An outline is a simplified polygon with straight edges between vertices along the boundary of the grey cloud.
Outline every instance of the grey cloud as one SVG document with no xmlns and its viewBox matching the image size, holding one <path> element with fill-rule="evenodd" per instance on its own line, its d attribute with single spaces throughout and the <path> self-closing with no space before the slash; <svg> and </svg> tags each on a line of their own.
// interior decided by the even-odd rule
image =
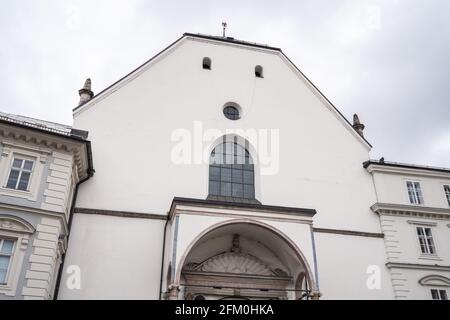
<svg viewBox="0 0 450 320">
<path fill-rule="evenodd" d="M 251 1 L 167 1 L 75 0 L 71 2 L 46 0 L 37 1 L 24 0 L 6 2 L 0 15 L 0 80 L 2 99 L 1 110 L 71 124 L 71 110 L 77 103 L 77 91 L 88 76 L 93 78 L 94 91 L 98 92 L 136 67 L 176 39 L 184 32 L 198 32 L 217 35 L 221 33 L 220 23 L 225 19 L 229 24 L 229 35 L 245 40 L 265 43 L 280 47 L 315 83 L 350 120 L 353 113 L 358 113 L 367 126 L 366 136 L 374 146 L 373 158 L 384 156 L 389 160 L 450 167 L 450 94 L 448 88 L 450 81 L 450 28 L 447 22 L 450 2 L 443 0 L 363 0 Z M 376 16 L 378 9 L 380 14 L 379 22 Z"/>
</svg>

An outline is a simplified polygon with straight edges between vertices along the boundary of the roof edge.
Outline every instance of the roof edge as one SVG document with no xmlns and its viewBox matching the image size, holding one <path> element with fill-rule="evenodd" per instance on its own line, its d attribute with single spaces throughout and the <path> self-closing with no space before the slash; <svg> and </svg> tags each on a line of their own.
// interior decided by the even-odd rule
<svg viewBox="0 0 450 320">
<path fill-rule="evenodd" d="M 228 209 L 248 209 L 270 211 L 279 211 L 285 213 L 297 214 L 300 215 L 313 217 L 318 212 L 314 209 L 310 209 L 289 207 L 277 206 L 266 205 L 254 203 L 242 203 L 222 201 L 212 200 L 208 200 L 188 198 L 175 197 L 172 202 L 170 209 L 170 212 L 173 212 L 174 207 L 177 205 L 195 205 L 202 206 L 221 207 L 225 207 Z"/>
<path fill-rule="evenodd" d="M 307 82 L 314 90 L 316 90 L 319 95 L 324 99 L 326 103 L 330 105 L 338 115 L 339 116 L 349 125 L 352 131 L 354 131 L 359 138 L 369 146 L 369 148 L 373 148 L 373 146 L 365 137 L 360 135 L 355 129 L 352 124 L 342 113 L 327 97 L 300 69 L 300 68 L 296 66 L 290 58 L 282 51 L 279 52 L 283 55 L 283 56 L 296 70 Z"/>
<path fill-rule="evenodd" d="M 0 118 L 0 124 L 8 125 L 19 128 L 24 130 L 28 130 L 42 134 L 44 134 L 58 138 L 62 139 L 66 139 L 72 141 L 83 144 L 86 148 L 87 165 L 86 172 L 88 176 L 93 176 L 95 170 L 93 165 L 93 161 L 91 141 L 87 139 L 88 135 L 87 131 L 80 130 L 71 128 L 70 133 L 66 134 L 56 131 L 48 130 L 34 126 L 27 125 L 19 122 L 5 120 L 7 119 Z"/>
<path fill-rule="evenodd" d="M 160 56 L 171 48 L 175 45 L 180 41 L 186 37 L 183 35 L 175 41 L 173 42 L 165 48 L 152 57 L 136 68 L 124 76 L 107 87 L 98 93 L 94 95 L 91 99 L 80 105 L 79 105 L 72 110 L 73 114 L 79 110 L 85 106 L 91 103 L 106 92 L 126 79 L 143 68 L 151 62 Z"/>
<path fill-rule="evenodd" d="M 264 49 L 277 51 L 282 52 L 280 48 L 267 45 L 244 41 L 245 40 L 239 40 L 232 37 L 227 37 L 213 36 L 201 34 L 189 33 L 185 33 L 184 32 L 183 37 L 195 37 L 197 38 L 210 40 L 229 43 L 259 48 Z"/>
<path fill-rule="evenodd" d="M 86 131 L 74 129 L 71 130 L 70 134 L 67 134 L 61 133 L 55 130 L 55 131 L 48 130 L 41 128 L 33 126 L 26 125 L 21 123 L 5 120 L 0 118 L 0 124 L 4 124 L 13 126 L 28 130 L 50 135 L 65 139 L 74 140 L 78 142 L 87 142 L 87 136 L 88 132 Z"/>
<path fill-rule="evenodd" d="M 256 48 L 274 51 L 282 55 L 305 80 L 325 101 L 343 120 L 356 134 L 361 142 L 365 143 L 370 149 L 374 146 L 364 137 L 358 134 L 351 123 L 340 111 L 318 88 L 289 58 L 282 50 L 281 48 L 239 40 L 232 37 L 228 37 L 212 36 L 208 35 L 185 32 L 182 36 L 161 51 L 138 67 L 94 96 L 88 101 L 80 105 L 73 109 L 74 114 L 87 105 L 91 104 L 106 92 L 146 66 L 148 64 L 159 57 L 182 40 L 188 37 L 203 39 L 231 44 L 239 45 Z"/>
<path fill-rule="evenodd" d="M 378 160 L 370 160 L 363 163 L 363 167 L 366 169 L 374 165 L 386 167 L 415 170 L 422 170 L 435 172 L 450 173 L 450 168 L 438 167 L 427 166 L 410 164 L 401 163 L 393 162 L 382 162 Z"/>
</svg>

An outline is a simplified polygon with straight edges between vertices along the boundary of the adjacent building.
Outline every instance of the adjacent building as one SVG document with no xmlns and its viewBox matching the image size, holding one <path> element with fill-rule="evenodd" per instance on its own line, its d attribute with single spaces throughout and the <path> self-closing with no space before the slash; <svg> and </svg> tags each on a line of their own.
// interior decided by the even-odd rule
<svg viewBox="0 0 450 320">
<path fill-rule="evenodd" d="M 386 266 L 390 272 L 395 297 L 400 299 L 424 299 L 447 300 L 450 287 L 450 220 L 450 169 L 427 167 L 375 161 L 369 161 L 364 164 L 365 168 L 372 174 L 377 194 L 377 200 L 371 208 L 379 217 L 385 243 L 387 257 Z"/>
<path fill-rule="evenodd" d="M 7 114 L 0 117 L 1 153 L 0 223 L 0 278 L 0 299 L 44 298 L 73 299 L 283 299 L 448 299 L 450 285 L 450 170 L 369 160 L 371 146 L 364 136 L 364 126 L 356 114 L 351 124 L 286 56 L 281 49 L 224 37 L 216 37 L 187 33 L 149 61 L 97 95 L 92 94 L 90 79 L 80 91 L 80 104 L 74 111 L 74 128 Z"/>
<path fill-rule="evenodd" d="M 76 130 L 66 126 L 15 115 L 0 113 L 0 299 L 53 299 L 62 257 L 66 251 L 72 203 L 78 184 L 85 180 L 93 173 L 90 144 L 87 140 L 87 132 Z"/>
</svg>

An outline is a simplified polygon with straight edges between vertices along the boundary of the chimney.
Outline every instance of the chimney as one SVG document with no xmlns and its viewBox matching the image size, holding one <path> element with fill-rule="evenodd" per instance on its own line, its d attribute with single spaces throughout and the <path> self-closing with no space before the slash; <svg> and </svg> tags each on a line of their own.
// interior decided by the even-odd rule
<svg viewBox="0 0 450 320">
<path fill-rule="evenodd" d="M 94 94 L 91 90 L 91 79 L 88 78 L 85 82 L 84 86 L 83 88 L 79 90 L 80 99 L 79 104 L 79 106 L 91 100 L 94 95 Z"/>
<path fill-rule="evenodd" d="M 364 133 L 365 125 L 363 124 L 361 124 L 360 120 L 357 114 L 354 115 L 353 123 L 353 127 L 360 135 L 360 136 L 364 138 Z"/>
</svg>

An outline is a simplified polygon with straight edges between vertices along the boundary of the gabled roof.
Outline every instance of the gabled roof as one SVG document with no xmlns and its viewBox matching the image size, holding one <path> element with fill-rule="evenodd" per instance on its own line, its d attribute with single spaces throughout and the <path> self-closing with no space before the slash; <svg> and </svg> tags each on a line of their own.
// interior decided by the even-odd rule
<svg viewBox="0 0 450 320">
<path fill-rule="evenodd" d="M 12 126 L 24 131 L 25 132 L 30 131 L 48 135 L 48 137 L 52 137 L 58 139 L 62 138 L 74 143 L 85 146 L 86 150 L 86 159 L 87 165 L 86 172 L 89 177 L 95 172 L 93 165 L 91 143 L 88 139 L 88 132 L 86 131 L 75 129 L 70 126 L 28 117 L 24 116 L 0 112 L 0 126 L 2 124 L 10 130 L 7 126 Z M 4 129 L 0 127 L 1 131 Z"/>
<path fill-rule="evenodd" d="M 38 130 L 43 132 L 80 140 L 86 140 L 88 136 L 88 132 L 86 131 L 78 130 L 66 125 L 61 124 L 42 120 L 19 115 L 0 112 L 0 122 L 14 125 L 30 129 Z"/>
<path fill-rule="evenodd" d="M 93 103 L 100 97 L 111 91 L 125 81 L 141 71 L 146 67 L 171 49 L 172 49 L 182 41 L 188 38 L 194 38 L 243 46 L 246 47 L 257 48 L 270 51 L 273 51 L 281 56 L 304 80 L 323 100 L 325 104 L 343 123 L 353 134 L 358 140 L 362 142 L 370 149 L 372 146 L 369 142 L 354 129 L 351 123 L 331 102 L 287 56 L 283 52 L 280 48 L 272 47 L 267 45 L 244 41 L 229 37 L 222 37 L 190 33 L 184 33 L 183 36 L 178 39 L 153 57 L 137 68 L 99 93 L 90 100 L 83 104 L 77 107 L 73 110 L 74 114 L 80 111 L 85 107 Z"/>
<path fill-rule="evenodd" d="M 268 46 L 268 45 L 251 42 L 240 40 L 238 40 L 232 37 L 223 37 L 215 36 L 200 34 L 188 33 L 184 33 L 183 37 L 191 37 L 200 38 L 204 39 L 217 41 L 222 42 L 232 43 L 240 45 L 253 47 L 271 50 L 277 51 L 281 52 L 282 50 L 280 48 Z"/>
</svg>

